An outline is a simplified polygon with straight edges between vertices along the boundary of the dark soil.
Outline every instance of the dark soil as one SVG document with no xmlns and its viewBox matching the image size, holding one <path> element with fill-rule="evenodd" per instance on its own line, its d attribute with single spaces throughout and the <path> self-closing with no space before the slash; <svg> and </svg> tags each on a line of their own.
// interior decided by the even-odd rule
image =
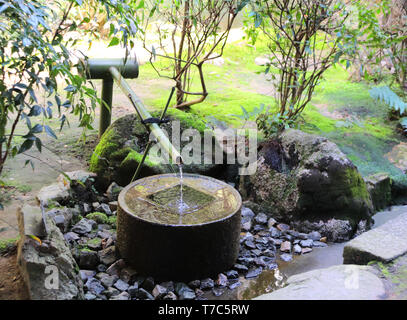
<svg viewBox="0 0 407 320">
<path fill-rule="evenodd" d="M 29 298 L 28 292 L 24 281 L 17 264 L 17 253 L 15 249 L 12 251 L 0 256 L 0 300 L 28 300 Z"/>
</svg>

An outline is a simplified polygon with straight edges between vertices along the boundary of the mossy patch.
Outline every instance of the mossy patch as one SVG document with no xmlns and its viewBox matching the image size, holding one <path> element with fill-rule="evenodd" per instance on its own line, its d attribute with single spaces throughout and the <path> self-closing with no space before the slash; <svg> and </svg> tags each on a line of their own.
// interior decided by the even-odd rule
<svg viewBox="0 0 407 320">
<path fill-rule="evenodd" d="M 109 220 L 109 219 L 105 213 L 99 212 L 94 212 L 87 215 L 86 214 L 86 218 L 94 221 L 99 224 L 107 224 Z"/>
<path fill-rule="evenodd" d="M 19 237 L 15 238 L 7 239 L 0 239 L 0 255 L 2 255 L 8 252 L 14 248 L 15 248 L 19 239 Z"/>
</svg>

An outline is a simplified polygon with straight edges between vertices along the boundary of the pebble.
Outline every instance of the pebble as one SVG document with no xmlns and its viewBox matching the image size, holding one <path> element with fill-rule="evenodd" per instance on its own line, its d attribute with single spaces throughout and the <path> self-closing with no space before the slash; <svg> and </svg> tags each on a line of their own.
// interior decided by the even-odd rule
<svg viewBox="0 0 407 320">
<path fill-rule="evenodd" d="M 150 277 L 148 277 L 141 283 L 140 287 L 145 289 L 150 292 L 154 289 L 155 285 L 154 278 Z"/>
<path fill-rule="evenodd" d="M 193 289 L 199 288 L 200 286 L 200 282 L 201 284 L 200 280 L 192 280 L 194 281 L 190 281 L 188 284 L 188 286 L 192 288 Z"/>
<path fill-rule="evenodd" d="M 155 299 L 160 299 L 166 295 L 168 293 L 167 288 L 164 287 L 158 284 L 157 284 L 152 291 L 152 295 L 153 295 Z"/>
<path fill-rule="evenodd" d="M 175 290 L 180 300 L 191 300 L 195 299 L 196 295 L 194 291 L 184 283 L 177 283 L 175 286 Z M 202 280 L 201 283 L 202 285 Z"/>
<path fill-rule="evenodd" d="M 118 295 L 110 297 L 110 300 L 128 300 L 130 299 L 130 295 L 126 292 L 123 292 Z"/>
<path fill-rule="evenodd" d="M 248 222 L 243 223 L 241 227 L 242 229 L 242 230 L 246 231 L 250 231 L 250 230 L 252 226 L 252 225 L 251 221 L 246 221 Z"/>
<path fill-rule="evenodd" d="M 221 288 L 214 288 L 213 287 L 212 292 L 214 295 L 214 296 L 218 297 L 222 295 L 223 294 L 225 290 Z"/>
<path fill-rule="evenodd" d="M 281 243 L 280 247 L 280 251 L 283 252 L 291 252 L 291 243 L 289 241 L 285 241 Z"/>
<path fill-rule="evenodd" d="M 139 289 L 138 287 L 138 283 L 135 283 L 135 284 L 129 287 L 127 291 L 133 299 L 134 298 L 135 298 Z"/>
<path fill-rule="evenodd" d="M 327 247 L 328 245 L 326 243 L 319 241 L 314 241 L 313 243 L 313 247 Z"/>
<path fill-rule="evenodd" d="M 129 287 L 129 285 L 125 282 L 122 280 L 120 279 L 115 282 L 114 287 L 121 291 L 126 291 Z"/>
<path fill-rule="evenodd" d="M 260 213 L 256 215 L 255 218 L 254 218 L 257 223 L 262 224 L 266 224 L 268 222 L 267 217 L 268 216 L 264 213 Z"/>
<path fill-rule="evenodd" d="M 326 243 L 327 241 L 327 237 L 322 237 L 320 240 L 320 242 Z"/>
<path fill-rule="evenodd" d="M 111 296 L 116 296 L 120 294 L 120 291 L 115 288 L 111 287 L 107 287 L 109 288 L 103 292 L 108 298 L 113 297 Z"/>
<path fill-rule="evenodd" d="M 248 271 L 248 268 L 245 266 L 241 264 L 236 264 L 234 265 L 234 269 L 235 269 L 242 272 Z"/>
<path fill-rule="evenodd" d="M 97 252 L 89 250 L 81 250 L 80 252 L 78 265 L 79 265 L 80 268 L 87 269 L 95 269 L 98 264 L 99 264 L 99 260 Z"/>
<path fill-rule="evenodd" d="M 292 260 L 292 255 L 290 254 L 285 253 L 280 255 L 280 259 L 283 261 L 288 262 Z"/>
<path fill-rule="evenodd" d="M 114 215 L 113 214 L 108 204 L 103 203 L 99 205 L 95 210 L 98 212 L 100 212 L 104 213 L 108 216 Z"/>
<path fill-rule="evenodd" d="M 313 251 L 312 250 L 311 248 L 310 248 L 302 248 L 301 254 L 305 254 Z"/>
<path fill-rule="evenodd" d="M 250 209 L 246 207 L 242 206 L 241 211 L 241 215 L 244 217 L 248 216 L 249 217 L 253 217 L 255 216 L 254 212 Z"/>
<path fill-rule="evenodd" d="M 119 276 L 120 274 L 121 269 L 125 267 L 125 263 L 123 259 L 119 259 L 111 265 L 110 266 L 105 272 L 111 275 L 115 275 Z"/>
<path fill-rule="evenodd" d="M 169 291 L 174 291 L 175 289 L 173 281 L 165 281 L 167 282 L 162 282 L 160 285 L 164 287 Z"/>
<path fill-rule="evenodd" d="M 281 236 L 281 232 L 276 228 L 275 227 L 271 227 L 270 229 L 269 227 L 270 236 L 273 238 L 277 238 Z"/>
<path fill-rule="evenodd" d="M 90 278 L 86 281 L 85 286 L 88 290 L 89 291 L 97 295 L 101 293 L 105 290 L 104 286 L 100 283 L 100 281 L 94 278 Z"/>
<path fill-rule="evenodd" d="M 236 279 L 236 281 L 230 282 L 229 281 L 229 286 L 228 286 L 230 290 L 232 290 L 240 286 L 241 284 L 241 282 L 240 281 Z"/>
<path fill-rule="evenodd" d="M 255 243 L 251 240 L 246 240 L 245 243 L 246 247 L 250 248 L 251 249 L 255 249 L 256 247 Z"/>
<path fill-rule="evenodd" d="M 218 276 L 218 277 L 215 283 L 216 283 L 217 286 L 222 287 L 226 287 L 228 283 L 228 279 L 226 275 L 222 273 L 221 272 Z"/>
<path fill-rule="evenodd" d="M 96 272 L 92 270 L 80 270 L 79 273 L 81 278 L 83 282 L 85 282 L 90 278 L 94 277 L 96 274 Z"/>
<path fill-rule="evenodd" d="M 71 228 L 71 231 L 81 235 L 85 235 L 90 232 L 91 232 L 94 226 L 96 226 L 96 222 L 95 221 L 84 218 L 83 218 L 76 224 Z"/>
<path fill-rule="evenodd" d="M 99 251 L 98 254 L 101 263 L 102 263 L 106 265 L 110 265 L 113 264 L 116 260 L 116 253 L 115 246 L 111 246 L 107 248 Z"/>
<path fill-rule="evenodd" d="M 105 273 L 100 273 L 96 275 L 96 276 L 101 282 L 105 287 L 111 287 L 115 284 L 118 279 L 118 276 L 114 275 L 110 276 L 109 274 Z"/>
<path fill-rule="evenodd" d="M 262 271 L 262 268 L 260 267 L 256 267 L 258 268 L 251 268 L 247 273 L 245 276 L 246 280 L 247 279 L 255 278 L 260 275 Z"/>
<path fill-rule="evenodd" d="M 311 239 L 307 239 L 309 240 L 301 240 L 300 243 L 301 247 L 309 247 L 309 248 L 313 246 L 313 240 Z"/>
<path fill-rule="evenodd" d="M 273 218 L 269 218 L 268 223 L 267 221 L 268 227 L 269 228 L 273 227 L 276 223 L 277 221 Z"/>
<path fill-rule="evenodd" d="M 154 298 L 149 292 L 142 288 L 140 288 L 136 291 L 135 296 L 137 299 L 146 300 L 154 300 Z"/>
<path fill-rule="evenodd" d="M 89 292 L 85 294 L 85 300 L 94 300 L 96 299 L 96 295 L 93 294 Z"/>
<path fill-rule="evenodd" d="M 230 270 L 226 272 L 226 275 L 228 279 L 237 279 L 239 276 L 238 272 L 235 270 Z"/>
<path fill-rule="evenodd" d="M 214 283 L 213 279 L 209 278 L 208 278 L 201 280 L 200 287 L 201 290 L 206 290 L 210 289 L 214 287 Z"/>
<path fill-rule="evenodd" d="M 167 293 L 163 298 L 163 300 L 177 300 L 177 297 L 174 292 L 171 291 Z"/>
<path fill-rule="evenodd" d="M 290 229 L 290 226 L 286 224 L 280 223 L 278 224 L 277 225 L 277 229 L 281 231 L 286 231 Z"/>
<path fill-rule="evenodd" d="M 318 231 L 315 231 L 308 233 L 308 238 L 316 241 L 319 241 L 321 237 L 321 235 Z"/>
<path fill-rule="evenodd" d="M 67 232 L 64 236 L 65 241 L 70 242 L 76 241 L 80 238 L 77 233 L 73 232 Z"/>
<path fill-rule="evenodd" d="M 299 254 L 301 254 L 302 250 L 301 246 L 297 244 L 295 244 L 293 249 L 294 253 Z"/>
</svg>

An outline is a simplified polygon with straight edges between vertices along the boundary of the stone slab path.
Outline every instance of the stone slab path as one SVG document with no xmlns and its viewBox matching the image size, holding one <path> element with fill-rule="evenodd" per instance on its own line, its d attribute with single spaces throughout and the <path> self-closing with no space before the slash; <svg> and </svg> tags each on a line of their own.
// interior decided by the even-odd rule
<svg viewBox="0 0 407 320">
<path fill-rule="evenodd" d="M 385 286 L 381 279 L 378 277 L 377 272 L 373 267 L 353 265 L 340 265 L 322 269 L 315 270 L 292 276 L 287 279 L 287 286 L 283 288 L 267 294 L 261 295 L 253 300 L 372 300 L 383 299 L 386 294 Z"/>
<path fill-rule="evenodd" d="M 407 209 L 406 212 L 391 220 L 379 227 L 364 233 L 352 240 L 345 246 L 343 255 L 345 264 L 367 264 L 371 261 L 375 260 L 385 262 L 389 262 L 406 253 L 407 253 Z"/>
</svg>

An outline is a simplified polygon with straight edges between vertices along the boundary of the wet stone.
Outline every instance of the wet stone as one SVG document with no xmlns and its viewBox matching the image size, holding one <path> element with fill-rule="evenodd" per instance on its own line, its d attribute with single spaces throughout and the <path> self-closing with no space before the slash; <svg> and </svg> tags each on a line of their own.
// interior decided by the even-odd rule
<svg viewBox="0 0 407 320">
<path fill-rule="evenodd" d="M 256 245 L 255 245 L 258 250 L 262 250 L 263 251 L 267 249 L 268 247 L 268 245 L 260 243 L 256 243 Z"/>
<path fill-rule="evenodd" d="M 291 252 L 291 243 L 289 241 L 285 241 L 281 243 L 280 247 L 280 251 L 283 252 Z"/>
<path fill-rule="evenodd" d="M 119 278 L 115 275 L 113 275 L 111 276 L 106 273 L 100 273 L 96 275 L 96 276 L 105 287 L 111 287 L 115 284 L 118 279 Z"/>
<path fill-rule="evenodd" d="M 313 240 L 311 239 L 307 239 L 309 240 L 301 240 L 300 243 L 301 247 L 312 247 L 313 245 Z"/>
<path fill-rule="evenodd" d="M 103 294 L 107 296 L 107 298 L 109 298 L 113 296 L 119 295 L 120 293 L 120 291 L 115 288 L 111 287 L 108 287 L 107 290 L 103 291 Z"/>
<path fill-rule="evenodd" d="M 251 221 L 248 221 L 242 224 L 242 230 L 246 231 L 250 231 L 250 230 L 252 226 L 252 225 Z"/>
<path fill-rule="evenodd" d="M 250 248 L 251 249 L 255 249 L 256 247 L 255 243 L 251 240 L 246 240 L 245 243 L 246 247 Z"/>
<path fill-rule="evenodd" d="M 297 244 L 295 244 L 293 250 L 295 254 L 301 254 L 302 250 L 301 246 Z"/>
<path fill-rule="evenodd" d="M 87 269 L 94 269 L 99 264 L 99 260 L 97 252 L 83 249 L 83 250 L 80 251 L 79 260 L 78 264 L 80 268 Z"/>
<path fill-rule="evenodd" d="M 262 224 L 266 224 L 268 221 L 267 215 L 263 213 L 260 213 L 256 215 L 255 218 L 254 218 L 257 223 Z"/>
<path fill-rule="evenodd" d="M 175 290 L 180 300 L 191 300 L 195 299 L 196 295 L 194 291 L 184 283 L 177 283 L 175 286 Z M 201 280 L 201 284 L 202 286 L 202 282 Z"/>
<path fill-rule="evenodd" d="M 106 265 L 110 265 L 114 263 L 116 260 L 116 255 L 115 246 L 111 246 L 98 252 L 99 258 L 102 263 Z"/>
<path fill-rule="evenodd" d="M 155 285 L 154 278 L 150 277 L 148 277 L 141 283 L 140 287 L 145 289 L 150 292 L 154 289 Z"/>
<path fill-rule="evenodd" d="M 165 281 L 167 282 L 163 282 L 159 284 L 164 287 L 169 291 L 173 291 L 175 290 L 174 283 L 171 281 Z"/>
<path fill-rule="evenodd" d="M 91 205 L 87 203 L 83 203 L 82 209 L 83 207 L 83 213 L 86 214 L 90 213 L 92 211 L 92 207 Z"/>
<path fill-rule="evenodd" d="M 79 240 L 80 238 L 77 233 L 73 232 L 66 232 L 68 233 L 64 234 L 64 238 L 66 242 L 73 242 Z"/>
<path fill-rule="evenodd" d="M 192 288 L 193 289 L 199 288 L 200 286 L 200 282 L 201 284 L 200 280 L 192 280 L 194 281 L 190 281 L 188 284 L 188 286 Z"/>
<path fill-rule="evenodd" d="M 277 229 L 281 231 L 286 231 L 290 229 L 290 226 L 286 224 L 281 223 L 277 225 Z"/>
<path fill-rule="evenodd" d="M 236 271 L 244 272 L 248 271 L 248 269 L 245 265 L 239 264 L 235 264 L 234 267 L 234 269 L 238 270 Z"/>
<path fill-rule="evenodd" d="M 154 298 L 149 292 L 142 288 L 140 288 L 136 291 L 135 296 L 135 298 L 142 300 L 154 300 Z"/>
<path fill-rule="evenodd" d="M 275 247 L 272 249 L 269 248 L 265 250 L 261 253 L 265 256 L 270 257 L 275 257 L 275 249 L 276 251 Z"/>
<path fill-rule="evenodd" d="M 308 234 L 308 238 L 313 240 L 315 241 L 319 241 L 321 237 L 321 235 L 318 231 L 314 231 L 309 233 Z"/>
<path fill-rule="evenodd" d="M 265 226 L 257 224 L 253 227 L 253 231 L 256 232 L 262 231 L 266 229 Z"/>
<path fill-rule="evenodd" d="M 167 293 L 163 298 L 163 300 L 177 300 L 177 297 L 174 292 L 171 291 Z"/>
<path fill-rule="evenodd" d="M 128 288 L 127 291 L 133 299 L 134 298 L 137 296 L 137 295 L 139 288 L 137 283 L 133 285 Z"/>
<path fill-rule="evenodd" d="M 104 213 L 109 216 L 113 215 L 113 214 L 108 204 L 103 203 L 101 204 L 95 209 L 97 212 L 101 212 Z"/>
<path fill-rule="evenodd" d="M 118 295 L 112 296 L 111 295 L 110 300 L 128 300 L 130 299 L 130 295 L 126 292 L 122 292 Z"/>
<path fill-rule="evenodd" d="M 85 235 L 91 232 L 94 226 L 95 227 L 96 226 L 96 222 L 95 221 L 84 218 L 72 227 L 71 231 L 81 235 Z"/>
<path fill-rule="evenodd" d="M 251 250 L 251 252 L 256 256 L 260 256 L 262 253 L 262 251 L 258 249 Z"/>
<path fill-rule="evenodd" d="M 222 273 L 221 272 L 218 276 L 218 277 L 215 283 L 216 283 L 217 286 L 222 287 L 226 287 L 228 283 L 228 279 L 226 275 Z"/>
<path fill-rule="evenodd" d="M 313 247 L 326 247 L 329 246 L 325 243 L 320 241 L 313 241 Z"/>
<path fill-rule="evenodd" d="M 105 272 L 111 275 L 115 275 L 119 276 L 120 274 L 121 269 L 125 267 L 125 263 L 123 259 L 120 259 L 113 263 Z"/>
<path fill-rule="evenodd" d="M 98 272 L 105 272 L 107 269 L 107 267 L 103 264 L 99 264 L 96 269 Z"/>
<path fill-rule="evenodd" d="M 269 218 L 267 223 L 268 227 L 269 228 L 273 227 L 277 222 L 274 218 Z"/>
<path fill-rule="evenodd" d="M 258 277 L 262 272 L 262 268 L 260 267 L 256 267 L 258 268 L 254 268 L 248 269 L 250 270 L 246 273 L 245 277 L 246 279 L 250 279 Z"/>
<path fill-rule="evenodd" d="M 209 278 L 208 278 L 201 280 L 200 287 L 201 290 L 206 290 L 210 289 L 214 287 L 214 283 L 213 279 Z"/>
<path fill-rule="evenodd" d="M 281 246 L 282 242 L 284 242 L 280 239 L 277 239 L 271 238 L 270 242 L 274 245 L 277 246 Z"/>
<path fill-rule="evenodd" d="M 226 272 L 226 275 L 228 279 L 237 279 L 239 276 L 238 272 L 235 270 L 230 270 Z"/>
<path fill-rule="evenodd" d="M 301 254 L 306 254 L 312 252 L 312 249 L 310 248 L 302 248 Z"/>
<path fill-rule="evenodd" d="M 231 290 L 233 290 L 241 285 L 241 283 L 238 279 L 234 279 L 236 280 L 232 282 L 229 282 L 229 284 L 228 288 Z"/>
<path fill-rule="evenodd" d="M 241 213 L 242 217 L 246 217 L 246 216 L 250 217 L 254 217 L 255 216 L 254 212 L 250 209 L 246 207 L 242 206 L 241 211 Z"/>
<path fill-rule="evenodd" d="M 104 286 L 100 283 L 100 281 L 94 278 L 90 278 L 86 281 L 85 285 L 85 289 L 86 288 L 92 293 L 97 295 L 101 293 L 105 290 Z"/>
<path fill-rule="evenodd" d="M 214 296 L 218 297 L 222 295 L 225 291 L 225 289 L 221 288 L 214 288 L 213 287 L 212 292 L 214 295 Z"/>
<path fill-rule="evenodd" d="M 288 262 L 292 260 L 292 255 L 290 254 L 285 253 L 280 255 L 280 259 L 283 261 Z"/>
<path fill-rule="evenodd" d="M 156 285 L 152 291 L 152 295 L 153 295 L 155 299 L 160 299 L 166 295 L 168 291 L 166 290 L 168 289 L 160 285 Z"/>
<path fill-rule="evenodd" d="M 89 292 L 85 294 L 85 300 L 92 301 L 90 300 L 94 300 L 98 297 L 97 296 Z"/>
<path fill-rule="evenodd" d="M 269 227 L 270 236 L 273 238 L 277 238 L 281 236 L 281 232 L 276 228 L 275 227 L 271 227 L 270 229 Z"/>
<path fill-rule="evenodd" d="M 268 244 L 269 240 L 268 238 L 264 237 L 260 237 L 256 239 L 255 242 L 258 243 L 264 244 Z"/>
<path fill-rule="evenodd" d="M 120 279 L 115 282 L 114 287 L 121 291 L 126 291 L 129 287 L 129 285 L 125 282 L 122 280 Z"/>
</svg>

